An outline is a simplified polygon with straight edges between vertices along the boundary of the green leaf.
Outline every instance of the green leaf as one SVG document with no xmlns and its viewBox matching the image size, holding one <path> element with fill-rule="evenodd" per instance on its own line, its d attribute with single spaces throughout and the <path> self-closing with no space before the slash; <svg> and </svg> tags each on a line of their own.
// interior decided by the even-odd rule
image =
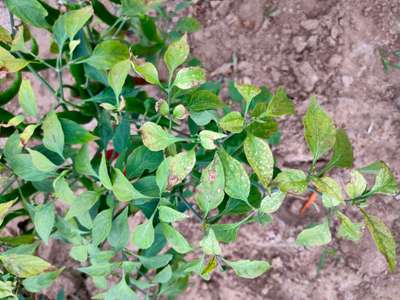
<svg viewBox="0 0 400 300">
<path fill-rule="evenodd" d="M 43 172 L 52 172 L 56 170 L 57 168 L 57 166 L 49 160 L 46 156 L 41 153 L 37 151 L 32 149 L 28 149 L 29 152 L 32 159 L 32 162 L 35 167 L 39 170 Z"/>
<path fill-rule="evenodd" d="M 112 185 L 108 172 L 106 159 L 106 155 L 104 151 L 103 150 L 99 169 L 99 177 L 100 181 L 104 187 L 108 189 L 108 190 L 112 190 Z"/>
<path fill-rule="evenodd" d="M 185 33 L 193 33 L 200 30 L 202 26 L 201 25 L 201 24 L 196 18 L 192 17 L 188 16 L 190 17 L 184 17 L 178 20 L 178 21 L 175 28 L 178 31 Z"/>
<path fill-rule="evenodd" d="M 266 115 L 272 117 L 279 117 L 285 115 L 295 114 L 295 110 L 293 102 L 291 101 L 287 95 L 285 90 L 283 87 L 279 87 L 275 92 L 275 93 L 268 105 L 266 112 Z"/>
<path fill-rule="evenodd" d="M 325 220 L 324 223 L 305 229 L 297 236 L 296 243 L 299 245 L 307 247 L 320 246 L 327 244 L 331 241 L 331 233 L 329 228 L 329 224 L 327 220 Z"/>
<path fill-rule="evenodd" d="M 338 229 L 338 236 L 345 239 L 353 241 L 359 241 L 361 238 L 363 233 L 362 231 L 363 225 L 360 223 L 354 223 L 345 215 L 339 211 L 337 211 L 336 214 L 340 221 L 340 225 Z"/>
<path fill-rule="evenodd" d="M 52 267 L 48 262 L 39 257 L 30 255 L 14 254 L 4 256 L 0 256 L 0 260 L 7 271 L 16 276 L 22 278 L 32 277 L 41 273 Z"/>
<path fill-rule="evenodd" d="M 202 172 L 200 183 L 196 188 L 196 193 L 195 198 L 197 203 L 201 210 L 207 214 L 213 209 L 217 207 L 223 201 L 224 197 L 224 191 L 225 183 L 224 170 L 219 156 L 216 153 L 213 160 Z"/>
<path fill-rule="evenodd" d="M 91 166 L 89 154 L 88 144 L 83 144 L 81 148 L 77 154 L 74 159 L 74 167 L 77 172 L 82 175 L 98 177 L 94 170 L 92 166 Z"/>
<path fill-rule="evenodd" d="M 222 252 L 219 244 L 215 234 L 212 228 L 209 228 L 207 235 L 200 241 L 200 246 L 205 254 L 210 255 L 221 255 Z"/>
<path fill-rule="evenodd" d="M 99 194 L 93 191 L 86 191 L 82 193 L 79 196 L 74 199 L 68 212 L 65 217 L 66 221 L 74 217 L 78 217 L 83 215 L 89 211 L 93 205 L 97 202 L 99 198 Z"/>
<path fill-rule="evenodd" d="M 244 142 L 244 150 L 247 160 L 259 179 L 264 188 L 268 189 L 269 184 L 272 178 L 273 173 L 274 159 L 270 148 L 267 142 L 257 137 L 248 134 Z"/>
<path fill-rule="evenodd" d="M 240 162 L 231 156 L 230 156 L 222 147 L 218 149 L 218 155 L 221 161 L 224 170 L 225 182 L 225 187 L 224 189 L 226 194 L 233 198 L 242 200 L 247 202 L 248 197 L 250 192 L 250 180 L 244 167 Z"/>
<path fill-rule="evenodd" d="M 79 245 L 71 248 L 69 252 L 70 257 L 82 263 L 86 261 L 88 256 L 88 246 L 86 245 Z"/>
<path fill-rule="evenodd" d="M 350 184 L 349 182 L 346 186 L 347 195 L 348 194 L 350 198 L 355 198 L 361 196 L 365 191 L 367 187 L 367 183 L 364 177 L 361 173 L 356 170 L 352 170 Z"/>
<path fill-rule="evenodd" d="M 272 136 L 278 132 L 278 123 L 273 119 L 269 117 L 265 117 L 265 118 L 252 121 L 247 127 L 246 130 L 251 134 L 257 137 L 263 138 L 264 139 L 272 137 Z"/>
<path fill-rule="evenodd" d="M 52 151 L 58 153 L 63 158 L 64 140 L 64 133 L 60 121 L 59 121 L 55 112 L 51 110 L 47 115 L 43 122 L 42 126 L 43 134 L 43 143 L 46 148 Z"/>
<path fill-rule="evenodd" d="M 36 27 L 48 28 L 49 26 L 46 20 L 48 13 L 44 7 L 43 7 L 39 1 L 35 0 L 5 0 L 5 4 L 12 14 L 16 16 L 21 19 L 24 23 L 30 24 Z"/>
<path fill-rule="evenodd" d="M 177 74 L 174 82 L 173 85 L 176 86 L 181 89 L 189 89 L 197 86 L 205 82 L 206 78 L 206 75 L 205 70 L 200 67 L 189 67 L 187 68 L 183 68 L 179 70 Z"/>
<path fill-rule="evenodd" d="M 180 39 L 170 44 L 167 49 L 164 55 L 164 61 L 170 73 L 171 75 L 177 67 L 183 64 L 186 60 L 189 54 L 190 49 L 187 40 L 187 35 L 183 35 Z"/>
<path fill-rule="evenodd" d="M 226 261 L 227 263 L 233 270 L 237 276 L 244 278 L 252 279 L 260 276 L 266 272 L 271 268 L 271 266 L 268 262 L 264 261 L 254 260 L 255 261 L 247 260 L 242 260 L 238 261 Z"/>
<path fill-rule="evenodd" d="M 303 119 L 303 123 L 305 128 L 305 138 L 313 155 L 314 162 L 323 156 L 334 146 L 336 138 L 336 130 L 332 120 L 322 109 L 317 102 L 316 98 L 312 97 L 308 108 L 306 114 Z"/>
<path fill-rule="evenodd" d="M 146 169 L 149 173 L 155 171 L 160 164 L 164 158 L 162 151 L 155 152 L 150 150 L 145 146 L 136 147 L 128 157 L 126 167 L 126 174 L 128 178 L 135 177 L 140 177 Z"/>
<path fill-rule="evenodd" d="M 60 118 L 59 121 L 60 121 L 65 138 L 65 144 L 85 144 L 91 141 L 98 139 L 99 138 L 95 136 L 89 132 L 84 128 L 77 123 L 73 121 L 68 119 Z"/>
<path fill-rule="evenodd" d="M 135 65 L 134 67 L 136 72 L 142 77 L 149 83 L 155 85 L 160 85 L 160 83 L 157 69 L 156 68 L 152 63 L 148 62 L 145 63 L 141 65 Z"/>
<path fill-rule="evenodd" d="M 23 79 L 18 93 L 18 97 L 19 103 L 25 115 L 36 117 L 37 115 L 37 109 L 36 98 L 30 82 L 28 79 Z"/>
<path fill-rule="evenodd" d="M 137 225 L 133 232 L 132 237 L 132 243 L 138 247 L 140 249 L 148 249 L 153 243 L 155 239 L 155 233 L 153 225 L 153 216 L 144 223 L 143 224 Z"/>
<path fill-rule="evenodd" d="M 342 192 L 341 187 L 333 178 L 325 176 L 326 177 L 318 178 L 312 178 L 313 182 L 319 192 L 320 191 L 322 194 L 322 201 L 324 206 L 328 208 L 336 206 L 343 204 L 344 199 L 343 196 Z"/>
<path fill-rule="evenodd" d="M 121 61 L 129 59 L 129 50 L 126 44 L 120 41 L 116 40 L 106 40 L 97 45 L 94 50 L 92 54 L 88 59 L 84 61 L 96 68 L 100 70 L 106 70 L 112 68 L 116 64 Z"/>
<path fill-rule="evenodd" d="M 276 212 L 280 207 L 285 199 L 286 193 L 279 191 L 275 192 L 274 192 L 269 196 L 264 197 L 261 202 L 260 207 L 260 211 L 261 211 L 268 214 Z"/>
<path fill-rule="evenodd" d="M 8 159 L 6 160 L 11 160 L 12 157 L 17 154 L 20 154 L 22 150 L 22 146 L 20 141 L 20 137 L 17 130 L 12 135 L 10 135 L 5 144 L 3 152 L 5 157 Z"/>
<path fill-rule="evenodd" d="M 8 162 L 11 168 L 16 175 L 27 181 L 41 181 L 55 174 L 43 172 L 37 169 L 33 164 L 31 156 L 28 154 L 17 154 L 12 156 L 12 158 L 8 160 Z"/>
<path fill-rule="evenodd" d="M 239 223 L 233 223 L 229 224 L 214 224 L 210 226 L 213 230 L 217 239 L 218 240 L 225 243 L 230 243 L 236 240 L 237 239 L 237 235 L 241 224 Z"/>
<path fill-rule="evenodd" d="M 302 170 L 290 169 L 285 169 L 277 175 L 277 176 L 274 180 L 274 182 L 278 184 L 279 188 L 282 192 L 289 192 L 289 191 L 297 194 L 301 194 L 305 192 L 307 189 L 308 184 L 306 175 Z"/>
<path fill-rule="evenodd" d="M 162 254 L 164 255 L 159 255 L 152 257 L 138 256 L 139 260 L 143 265 L 145 268 L 150 269 L 157 269 L 161 268 L 165 266 L 172 260 L 173 256 L 174 255 L 168 254 Z"/>
<path fill-rule="evenodd" d="M 181 254 L 184 254 L 189 252 L 192 251 L 192 247 L 190 245 L 182 235 L 181 233 L 180 233 L 171 226 L 165 223 L 161 223 L 161 225 L 162 231 L 167 241 L 172 248 L 176 251 Z"/>
<path fill-rule="evenodd" d="M 131 68 L 131 63 L 129 59 L 128 59 L 116 63 L 116 64 L 112 66 L 110 71 L 108 75 L 108 80 L 109 84 L 113 90 L 115 95 L 118 99 L 121 93 L 126 79 L 128 75 Z"/>
<path fill-rule="evenodd" d="M 228 131 L 234 133 L 238 133 L 242 132 L 244 124 L 244 119 L 240 112 L 235 111 L 229 113 L 219 120 L 219 125 L 223 130 Z"/>
<path fill-rule="evenodd" d="M 74 202 L 76 198 L 76 197 L 71 189 L 68 184 L 64 177 L 64 174 L 61 174 L 60 176 L 55 179 L 53 183 L 54 193 L 56 197 L 60 199 L 64 202 L 68 204 L 70 204 Z"/>
<path fill-rule="evenodd" d="M 116 269 L 117 269 L 118 266 L 115 264 L 110 263 L 106 262 L 108 263 L 101 263 L 93 265 L 86 267 L 78 268 L 79 271 L 87 274 L 90 276 L 94 277 L 99 276 L 106 276 L 108 275 Z"/>
<path fill-rule="evenodd" d="M 164 269 L 157 273 L 153 280 L 153 282 L 160 283 L 166 283 L 171 279 L 172 275 L 172 270 L 170 265 L 167 265 Z"/>
<path fill-rule="evenodd" d="M 146 14 L 148 10 L 146 3 L 142 0 L 122 0 L 117 2 L 122 4 L 122 13 L 127 16 L 132 17 L 137 17 Z"/>
<path fill-rule="evenodd" d="M 46 203 L 35 208 L 34 212 L 33 221 L 35 228 L 36 231 L 40 238 L 44 241 L 46 245 L 48 245 L 49 237 L 51 233 L 55 223 L 55 208 L 53 203 Z"/>
<path fill-rule="evenodd" d="M 361 211 L 364 217 L 365 222 L 370 233 L 375 243 L 377 248 L 385 257 L 388 264 L 389 271 L 394 272 L 396 268 L 396 243 L 390 230 L 380 219 L 374 216 L 367 214 L 362 208 Z"/>
<path fill-rule="evenodd" d="M 331 160 L 326 164 L 330 167 L 332 166 L 343 168 L 351 168 L 353 165 L 353 151 L 351 143 L 349 139 L 345 130 L 340 128 L 336 130 L 336 138 L 333 150 L 333 154 Z"/>
<path fill-rule="evenodd" d="M 371 187 L 371 192 L 376 193 L 378 193 L 388 195 L 396 195 L 399 191 L 399 187 L 396 178 L 386 164 L 382 163 L 381 169 L 379 171 L 376 177 L 375 182 L 372 188 Z"/>
<path fill-rule="evenodd" d="M 246 84 L 240 85 L 236 83 L 235 82 L 235 87 L 237 90 L 247 103 L 248 103 L 262 91 L 259 88 L 255 86 L 250 84 Z"/>
<path fill-rule="evenodd" d="M 120 250 L 126 247 L 128 243 L 129 239 L 129 235 L 128 214 L 129 209 L 127 206 L 118 216 L 112 223 L 112 226 L 111 231 L 107 238 L 108 241 L 111 246 L 115 249 Z"/>
<path fill-rule="evenodd" d="M 189 175 L 193 168 L 196 162 L 196 157 L 194 149 L 189 151 L 185 151 L 181 152 L 174 156 L 170 156 L 166 158 L 168 165 L 168 180 L 167 189 L 170 190 L 176 185 L 182 182 L 185 177 Z"/>
<path fill-rule="evenodd" d="M 107 291 L 105 295 L 104 300 L 116 300 L 125 299 L 138 300 L 139 298 L 136 294 L 127 284 L 125 280 L 125 278 L 122 278 L 120 282 L 112 287 Z"/>
<path fill-rule="evenodd" d="M 219 139 L 226 137 L 226 135 L 224 134 L 208 130 L 202 130 L 199 134 L 200 142 L 203 147 L 208 150 L 211 150 L 216 149 L 217 146 L 216 146 L 214 142 Z"/>
<path fill-rule="evenodd" d="M 224 107 L 224 104 L 219 97 L 215 94 L 207 90 L 199 90 L 195 92 L 194 92 L 191 97 L 189 102 L 188 107 L 190 111 L 198 112 L 208 110 L 212 110 L 222 108 Z"/>
<path fill-rule="evenodd" d="M 160 151 L 175 143 L 183 140 L 172 135 L 164 131 L 162 127 L 152 122 L 146 122 L 140 129 L 144 145 L 152 151 Z"/>
<path fill-rule="evenodd" d="M 97 246 L 101 243 L 107 238 L 111 231 L 112 225 L 112 221 L 113 209 L 110 208 L 102 211 L 96 216 L 93 222 L 92 236 L 93 244 Z"/>
<path fill-rule="evenodd" d="M 119 169 L 114 169 L 115 173 L 114 184 L 113 182 L 112 190 L 114 194 L 118 201 L 126 202 L 129 201 L 136 199 L 144 199 L 148 198 L 148 197 L 142 194 L 134 188 L 132 184 L 129 181 L 123 174 Z"/>
<path fill-rule="evenodd" d="M 21 282 L 26 290 L 32 293 L 38 293 L 45 289 L 50 287 L 60 274 L 63 270 L 65 268 L 61 268 L 60 270 L 52 272 L 45 272 L 41 274 L 25 279 Z"/>
<path fill-rule="evenodd" d="M 129 145 L 130 141 L 130 121 L 126 114 L 115 130 L 113 138 L 113 142 L 114 150 L 119 153 L 123 153 Z"/>
<path fill-rule="evenodd" d="M 158 188 L 159 186 L 160 195 L 166 190 L 168 183 L 169 171 L 169 167 L 168 160 L 164 160 L 159 166 L 156 172 L 156 181 Z"/>
<path fill-rule="evenodd" d="M 4 203 L 0 203 L 0 226 L 2 225 L 4 218 L 7 214 L 9 210 L 14 204 L 17 201 L 15 200 L 11 201 L 5 202 Z"/>
<path fill-rule="evenodd" d="M 14 283 L 11 281 L 5 281 L 7 282 L 0 281 L 0 298 L 3 299 L 10 299 L 14 300 L 15 299 L 19 299 L 15 296 L 13 292 L 14 288 Z"/>
<path fill-rule="evenodd" d="M 187 215 L 169 207 L 163 205 L 159 207 L 159 217 L 162 222 L 171 223 L 181 221 L 189 217 Z"/>
</svg>

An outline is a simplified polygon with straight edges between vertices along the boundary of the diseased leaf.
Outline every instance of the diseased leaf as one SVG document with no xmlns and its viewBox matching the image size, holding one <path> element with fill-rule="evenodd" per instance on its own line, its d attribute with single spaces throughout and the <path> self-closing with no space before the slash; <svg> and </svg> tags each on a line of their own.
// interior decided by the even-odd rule
<svg viewBox="0 0 400 300">
<path fill-rule="evenodd" d="M 361 211 L 364 217 L 365 222 L 370 233 L 375 243 L 377 248 L 385 257 L 388 264 L 389 271 L 394 272 L 396 268 L 396 243 L 390 230 L 380 219 L 374 216 L 367 214 L 362 208 Z"/>
<path fill-rule="evenodd" d="M 262 91 L 257 87 L 253 85 L 249 84 L 245 84 L 241 85 L 235 83 L 235 87 L 237 90 L 247 103 L 248 103 Z"/>
<path fill-rule="evenodd" d="M 283 87 L 279 87 L 275 92 L 275 93 L 268 105 L 266 112 L 266 115 L 272 117 L 279 117 L 285 115 L 294 114 L 295 112 L 294 104 L 293 103 L 289 98 L 286 93 L 285 89 Z"/>
<path fill-rule="evenodd" d="M 135 71 L 141 76 L 149 83 L 155 85 L 159 85 L 160 83 L 157 69 L 156 68 L 152 63 L 148 62 L 145 63 L 141 65 L 135 65 Z"/>
<path fill-rule="evenodd" d="M 337 215 L 340 221 L 340 225 L 338 229 L 338 236 L 345 239 L 353 241 L 359 241 L 361 238 L 363 234 L 362 230 L 363 226 L 361 223 L 354 223 L 345 215 L 339 211 L 337 211 L 336 215 Z"/>
<path fill-rule="evenodd" d="M 44 241 L 46 245 L 48 245 L 49 237 L 51 233 L 55 223 L 55 208 L 53 203 L 46 203 L 35 208 L 33 217 L 33 221 L 35 228 L 36 231 L 40 238 Z"/>
<path fill-rule="evenodd" d="M 194 149 L 188 151 L 183 151 L 174 156 L 169 156 L 166 160 L 168 164 L 168 182 L 167 189 L 170 190 L 175 186 L 183 181 L 186 177 L 192 170 L 196 162 L 196 157 Z"/>
<path fill-rule="evenodd" d="M 276 212 L 279 209 L 283 202 L 286 196 L 286 193 L 279 191 L 275 192 L 273 192 L 270 196 L 266 196 L 266 197 L 262 199 L 260 206 L 260 211 L 261 211 L 268 214 Z"/>
<path fill-rule="evenodd" d="M 216 154 L 213 160 L 202 172 L 200 183 L 196 189 L 196 193 L 195 198 L 197 203 L 201 210 L 207 214 L 213 209 L 218 207 L 219 204 L 223 201 L 224 195 L 225 180 L 224 171 L 221 161 L 218 155 Z"/>
<path fill-rule="evenodd" d="M 46 20 L 48 13 L 44 7 L 43 7 L 39 1 L 35 0 L 5 0 L 5 3 L 10 12 L 19 18 L 26 23 L 30 24 L 36 27 L 46 28 L 50 27 Z"/>
<path fill-rule="evenodd" d="M 214 232 L 212 228 L 209 228 L 207 235 L 203 237 L 203 238 L 200 242 L 200 246 L 205 254 L 210 255 L 221 255 L 222 252 L 219 244 Z"/>
<path fill-rule="evenodd" d="M 224 107 L 223 103 L 219 97 L 213 93 L 207 90 L 199 90 L 195 92 L 191 96 L 188 107 L 190 111 L 198 112 L 201 111 L 218 109 Z"/>
<path fill-rule="evenodd" d="M 19 58 L 15 58 L 12 54 L 2 47 L 0 45 L 0 67 L 3 68 L 3 67 L 11 73 L 14 73 L 19 71 L 26 67 L 30 62 L 24 59 Z"/>
<path fill-rule="evenodd" d="M 372 188 L 371 187 L 371 192 L 389 195 L 396 195 L 399 191 L 399 186 L 395 177 L 389 168 L 386 164 L 382 163 L 381 169 L 379 171 L 376 177 L 375 182 Z"/>
<path fill-rule="evenodd" d="M 190 245 L 182 235 L 181 233 L 180 233 L 175 229 L 171 226 L 165 223 L 161 223 L 161 225 L 162 231 L 169 245 L 176 251 L 181 254 L 184 254 L 189 252 L 192 251 L 192 247 Z"/>
<path fill-rule="evenodd" d="M 205 70 L 199 67 L 189 67 L 187 68 L 183 68 L 179 70 L 176 76 L 175 80 L 173 84 L 174 85 L 181 89 L 189 89 L 197 86 L 205 82 L 206 78 Z"/>
<path fill-rule="evenodd" d="M 159 189 L 161 195 L 166 189 L 168 185 L 169 169 L 169 167 L 168 160 L 164 160 L 159 166 L 156 172 L 156 182 Z"/>
<path fill-rule="evenodd" d="M 11 281 L 4 281 L 6 282 L 0 281 L 0 298 L 3 299 L 17 299 L 16 294 L 15 296 L 13 292 L 14 288 L 14 283 Z"/>
<path fill-rule="evenodd" d="M 52 151 L 58 153 L 63 158 L 64 140 L 64 133 L 60 121 L 59 121 L 55 112 L 51 110 L 47 115 L 43 122 L 42 126 L 43 132 L 43 143 L 46 148 Z"/>
<path fill-rule="evenodd" d="M 189 217 L 185 214 L 169 207 L 163 205 L 159 207 L 159 217 L 162 222 L 171 223 L 181 221 Z"/>
<path fill-rule="evenodd" d="M 180 39 L 170 44 L 166 51 L 164 55 L 164 61 L 170 73 L 171 75 L 177 67 L 183 64 L 186 60 L 189 54 L 190 49 L 187 40 L 187 35 L 183 35 Z"/>
<path fill-rule="evenodd" d="M 207 130 L 202 130 L 199 134 L 200 142 L 203 147 L 208 150 L 211 150 L 216 149 L 217 145 L 214 142 L 219 139 L 226 137 L 226 135 L 224 134 L 213 131 Z"/>
<path fill-rule="evenodd" d="M 301 194 L 305 192 L 307 189 L 308 184 L 306 175 L 302 170 L 290 169 L 285 169 L 277 175 L 277 176 L 274 180 L 274 182 L 278 184 L 279 188 L 282 192 L 289 192 L 289 191 L 297 194 Z"/>
<path fill-rule="evenodd" d="M 252 279 L 260 276 L 266 272 L 271 268 L 271 266 L 268 262 L 264 261 L 254 260 L 255 261 L 247 260 L 242 260 L 238 261 L 226 261 L 227 263 L 233 270 L 237 276 L 244 278 Z"/>
<path fill-rule="evenodd" d="M 303 122 L 305 130 L 305 138 L 313 155 L 313 160 L 316 161 L 327 153 L 334 146 L 336 138 L 336 130 L 332 120 L 322 109 L 317 102 L 316 98 L 312 97 L 306 114 L 303 119 Z"/>
<path fill-rule="evenodd" d="M 20 88 L 18 92 L 18 97 L 19 103 L 25 115 L 31 116 L 35 117 L 37 114 L 37 109 L 36 98 L 30 82 L 28 79 L 23 79 Z"/>
<path fill-rule="evenodd" d="M 153 217 L 150 218 L 150 219 L 146 221 L 142 224 L 136 226 L 133 232 L 132 237 L 132 243 L 138 247 L 140 249 L 148 249 L 153 243 L 155 239 L 155 233 L 153 225 Z"/>
<path fill-rule="evenodd" d="M 338 205 L 342 204 L 344 200 L 342 192 L 341 187 L 333 178 L 325 176 L 326 177 L 318 178 L 314 177 L 312 180 L 318 191 L 322 192 L 322 201 L 324 206 L 329 208 L 330 207 L 338 206 Z"/>
<path fill-rule="evenodd" d="M 51 267 L 51 264 L 39 257 L 30 255 L 14 254 L 4 256 L 0 256 L 0 260 L 7 271 L 16 276 L 21 278 L 25 278 L 34 276 L 39 274 L 47 270 Z"/>
<path fill-rule="evenodd" d="M 329 228 L 329 224 L 327 220 L 325 220 L 324 223 L 305 229 L 297 236 L 296 243 L 299 245 L 307 247 L 321 246 L 327 244 L 331 241 L 331 233 Z"/>
<path fill-rule="evenodd" d="M 231 156 L 230 156 L 222 147 L 218 149 L 218 155 L 221 161 L 224 170 L 225 182 L 225 189 L 226 194 L 233 198 L 242 200 L 247 202 L 248 197 L 250 192 L 250 180 L 244 167 L 241 163 Z"/>
<path fill-rule="evenodd" d="M 240 112 L 235 111 L 227 114 L 221 119 L 219 121 L 219 125 L 223 130 L 228 131 L 234 133 L 238 133 L 242 132 L 244 124 L 244 119 Z"/>
<path fill-rule="evenodd" d="M 355 198 L 361 196 L 365 191 L 367 187 L 367 183 L 365 179 L 361 173 L 356 170 L 352 170 L 351 175 L 351 179 L 350 183 L 347 184 L 346 188 L 347 194 L 348 194 L 350 198 Z"/>
<path fill-rule="evenodd" d="M 112 217 L 113 211 L 111 208 L 102 211 L 98 214 L 96 216 L 93 222 L 92 234 L 92 238 L 93 244 L 97 246 L 101 243 L 107 238 L 111 231 L 112 223 Z"/>
<path fill-rule="evenodd" d="M 267 189 L 272 178 L 273 173 L 274 159 L 268 143 L 261 139 L 248 134 L 244 142 L 244 150 L 247 160 L 252 168 L 256 174 L 262 185 Z"/>
<path fill-rule="evenodd" d="M 144 199 L 149 198 L 138 191 L 137 191 L 129 181 L 123 174 L 119 169 L 114 169 L 115 175 L 114 181 L 113 183 L 112 190 L 114 194 L 118 201 L 126 202 L 135 199 Z"/>
<path fill-rule="evenodd" d="M 146 122 L 140 129 L 144 145 L 152 151 L 160 151 L 175 143 L 184 140 L 174 136 L 170 134 L 163 130 L 161 126 L 151 122 Z"/>
</svg>

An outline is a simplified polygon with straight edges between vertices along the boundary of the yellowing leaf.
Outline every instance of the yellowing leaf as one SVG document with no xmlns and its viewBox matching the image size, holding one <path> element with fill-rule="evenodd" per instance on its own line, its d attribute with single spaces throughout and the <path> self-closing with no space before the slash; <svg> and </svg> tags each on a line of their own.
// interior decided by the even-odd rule
<svg viewBox="0 0 400 300">
<path fill-rule="evenodd" d="M 273 173 L 274 159 L 268 143 L 260 138 L 250 135 L 248 135 L 244 142 L 244 151 L 247 159 L 250 165 L 256 174 L 262 185 L 267 189 L 272 178 Z"/>
<path fill-rule="evenodd" d="M 340 225 L 338 229 L 338 236 L 343 238 L 346 239 L 354 241 L 359 241 L 361 238 L 363 233 L 362 231 L 363 225 L 359 223 L 354 223 L 345 215 L 339 211 L 337 211 L 337 215 L 340 221 Z"/>
<path fill-rule="evenodd" d="M 234 111 L 229 113 L 219 120 L 219 125 L 223 130 L 228 131 L 234 133 L 238 133 L 242 132 L 244 124 L 244 119 L 240 112 L 238 112 Z"/>
<path fill-rule="evenodd" d="M 11 201 L 5 202 L 4 203 L 0 203 L 0 226 L 1 226 L 5 216 L 6 216 L 9 210 L 14 204 L 17 201 L 15 200 Z"/>
<path fill-rule="evenodd" d="M 304 193 L 307 189 L 308 182 L 307 181 L 307 177 L 305 173 L 301 170 L 291 169 L 285 169 L 277 175 L 277 176 L 274 180 L 274 182 L 278 184 L 279 188 L 282 192 L 288 192 L 290 191 L 294 193 L 300 194 Z"/>
<path fill-rule="evenodd" d="M 156 85 L 159 85 L 160 83 L 157 69 L 156 68 L 152 63 L 148 62 L 145 63 L 141 65 L 135 65 L 135 71 L 147 81 L 148 83 Z"/>
<path fill-rule="evenodd" d="M 279 87 L 275 92 L 275 93 L 271 100 L 268 104 L 266 115 L 272 117 L 279 117 L 284 115 L 293 114 L 295 113 L 295 110 L 293 102 L 291 101 L 287 95 L 285 90 L 283 87 Z"/>
<path fill-rule="evenodd" d="M 32 158 L 32 162 L 35 167 L 39 170 L 43 172 L 52 172 L 56 170 L 57 168 L 57 166 L 52 162 L 44 155 L 41 153 L 37 151 L 32 149 L 28 149 L 29 152 Z"/>
<path fill-rule="evenodd" d="M 209 228 L 207 235 L 200 241 L 200 246 L 205 254 L 210 255 L 221 255 L 222 252 L 219 244 L 214 232 L 212 228 Z"/>
<path fill-rule="evenodd" d="M 217 146 L 216 146 L 214 142 L 219 139 L 226 137 L 226 135 L 224 134 L 213 131 L 207 130 L 202 130 L 199 134 L 200 142 L 203 147 L 208 150 L 211 150 L 216 149 Z"/>
<path fill-rule="evenodd" d="M 322 193 L 322 197 L 323 205 L 326 207 L 332 207 L 337 206 L 343 203 L 343 196 L 342 192 L 341 187 L 333 178 L 325 176 L 326 177 L 318 178 L 312 178 L 313 182 L 317 189 L 319 191 Z"/>
<path fill-rule="evenodd" d="M 196 158 L 194 149 L 188 151 L 184 151 L 174 156 L 170 156 L 166 158 L 168 165 L 168 180 L 167 189 L 170 190 L 176 185 L 183 181 L 183 180 L 192 170 L 196 162 Z"/>
<path fill-rule="evenodd" d="M 270 214 L 275 212 L 279 209 L 283 202 L 285 198 L 286 194 L 280 191 L 278 191 L 273 193 L 269 196 L 266 196 L 266 197 L 262 199 L 260 206 L 260 211 Z"/>
<path fill-rule="evenodd" d="M 0 256 L 0 260 L 3 264 L 7 271 L 16 276 L 21 278 L 25 278 L 37 275 L 47 270 L 51 267 L 51 264 L 39 257 L 30 255 L 14 254 L 4 256 Z"/>
<path fill-rule="evenodd" d="M 184 254 L 189 252 L 192 251 L 192 248 L 185 238 L 183 237 L 184 236 L 171 226 L 165 223 L 161 223 L 161 225 L 162 231 L 169 245 L 176 251 L 181 254 Z"/>
<path fill-rule="evenodd" d="M 355 170 L 352 170 L 351 175 L 351 179 L 350 183 L 347 184 L 346 188 L 347 194 L 348 194 L 350 198 L 355 198 L 361 196 L 365 191 L 367 187 L 367 183 L 365 179 L 361 173 Z"/>
<path fill-rule="evenodd" d="M 185 34 L 177 41 L 170 44 L 167 49 L 164 55 L 164 61 L 170 73 L 171 75 L 177 67 L 183 64 L 186 60 L 189 54 L 190 49 L 187 40 L 187 35 Z"/>
<path fill-rule="evenodd" d="M 172 135 L 164 131 L 162 127 L 152 122 L 146 122 L 140 129 L 143 141 L 143 143 L 146 147 L 152 151 L 160 151 L 175 143 L 183 140 Z"/>
<path fill-rule="evenodd" d="M 298 236 L 296 240 L 296 243 L 303 246 L 308 247 L 319 246 L 327 244 L 331 241 L 331 233 L 329 228 L 329 224 L 327 220 L 325 220 L 323 224 L 316 225 L 310 228 L 304 229 Z"/>
<path fill-rule="evenodd" d="M 246 84 L 240 85 L 235 83 L 235 87 L 247 103 L 251 101 L 254 97 L 258 95 L 261 91 L 258 87 L 255 86 L 250 84 Z"/>
<path fill-rule="evenodd" d="M 183 68 L 179 70 L 176 76 L 174 83 L 174 85 L 181 89 L 189 89 L 197 86 L 205 82 L 206 78 L 205 70 L 199 67 L 189 67 L 187 68 Z"/>
<path fill-rule="evenodd" d="M 260 276 L 266 272 L 271 268 L 271 266 L 268 262 L 264 261 L 254 260 L 255 261 L 247 260 L 242 260 L 238 261 L 226 261 L 228 265 L 232 268 L 236 275 L 243 278 L 252 279 Z"/>
<path fill-rule="evenodd" d="M 372 192 L 384 194 L 389 195 L 394 195 L 398 193 L 399 191 L 399 186 L 395 177 L 389 168 L 386 164 L 382 163 L 382 165 L 376 177 L 374 185 L 371 189 Z"/>
<path fill-rule="evenodd" d="M 181 221 L 189 217 L 185 214 L 181 212 L 171 208 L 163 205 L 159 207 L 159 217 L 162 222 L 171 223 Z"/>
</svg>

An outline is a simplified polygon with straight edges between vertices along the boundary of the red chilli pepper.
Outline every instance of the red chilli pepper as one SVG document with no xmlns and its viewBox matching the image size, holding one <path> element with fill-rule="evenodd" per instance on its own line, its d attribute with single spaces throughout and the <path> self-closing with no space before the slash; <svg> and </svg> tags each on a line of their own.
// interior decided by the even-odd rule
<svg viewBox="0 0 400 300">
<path fill-rule="evenodd" d="M 304 204 L 300 210 L 300 215 L 304 215 L 308 208 L 312 206 L 312 205 L 317 199 L 318 194 L 316 192 L 312 192 L 309 197 L 307 201 Z"/>
</svg>

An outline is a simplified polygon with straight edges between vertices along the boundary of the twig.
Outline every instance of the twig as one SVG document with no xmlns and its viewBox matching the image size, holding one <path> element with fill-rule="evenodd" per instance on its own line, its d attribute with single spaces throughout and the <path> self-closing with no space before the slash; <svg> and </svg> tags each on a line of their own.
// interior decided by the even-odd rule
<svg viewBox="0 0 400 300">
<path fill-rule="evenodd" d="M 200 213 L 195 209 L 193 207 L 182 195 L 178 194 L 176 194 L 181 200 L 193 213 L 196 219 L 201 223 L 203 223 L 203 219 Z"/>
</svg>

